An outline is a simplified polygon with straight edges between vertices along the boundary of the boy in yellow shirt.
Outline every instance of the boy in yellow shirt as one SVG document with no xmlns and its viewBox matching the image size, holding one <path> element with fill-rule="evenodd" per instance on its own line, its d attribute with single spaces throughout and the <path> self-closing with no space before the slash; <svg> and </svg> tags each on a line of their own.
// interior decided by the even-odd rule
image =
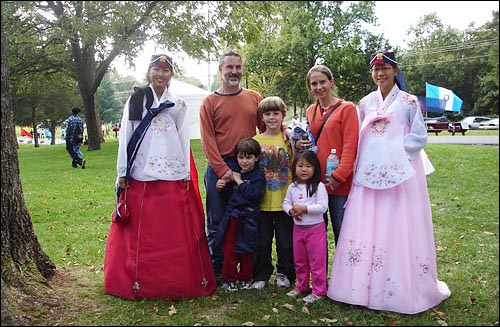
<svg viewBox="0 0 500 327">
<path fill-rule="evenodd" d="M 254 282 L 251 288 L 260 290 L 264 288 L 274 270 L 272 254 L 273 237 L 276 236 L 276 247 L 277 257 L 275 282 L 278 287 L 290 287 L 296 278 L 293 254 L 293 219 L 282 210 L 282 205 L 288 186 L 292 179 L 291 167 L 293 155 L 291 146 L 284 141 L 282 126 L 283 121 L 286 115 L 286 106 L 282 99 L 276 96 L 264 98 L 259 104 L 259 112 L 266 127 L 265 132 L 254 137 L 261 145 L 260 167 L 266 178 L 266 190 L 260 204 L 260 213 L 258 217 L 259 240 L 254 263 Z"/>
</svg>

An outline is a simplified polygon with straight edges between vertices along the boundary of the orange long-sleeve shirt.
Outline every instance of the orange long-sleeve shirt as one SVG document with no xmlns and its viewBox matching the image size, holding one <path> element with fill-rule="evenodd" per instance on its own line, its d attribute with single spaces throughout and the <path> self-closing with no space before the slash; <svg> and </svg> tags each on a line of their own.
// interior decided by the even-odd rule
<svg viewBox="0 0 500 327">
<path fill-rule="evenodd" d="M 257 127 L 262 130 L 263 123 L 258 111 L 258 104 L 262 100 L 262 96 L 258 92 L 251 90 L 242 88 L 239 92 L 232 94 L 222 94 L 215 92 L 203 99 L 200 108 L 200 131 L 202 147 L 209 164 L 220 178 L 226 171 L 230 169 L 224 162 L 223 157 L 228 156 L 235 156 L 233 152 L 237 142 L 244 137 L 252 137 L 256 135 Z"/>
<path fill-rule="evenodd" d="M 322 131 L 317 145 L 318 149 L 318 157 L 320 162 L 322 174 L 322 181 L 325 182 L 326 160 L 330 153 L 330 149 L 335 148 L 339 161 L 338 168 L 334 171 L 333 176 L 337 181 L 342 183 L 333 190 L 327 188 L 329 194 L 340 195 L 348 195 L 352 185 L 354 165 L 357 153 L 357 149 L 359 136 L 359 124 L 357 112 L 354 103 L 340 99 L 342 103 L 329 117 Z M 312 134 L 316 138 L 324 119 L 332 109 L 333 105 L 329 106 L 324 115 L 321 115 L 320 106 L 315 103 L 308 107 L 306 111 L 306 115 Z M 316 111 L 314 121 L 312 118 L 314 110 Z"/>
</svg>

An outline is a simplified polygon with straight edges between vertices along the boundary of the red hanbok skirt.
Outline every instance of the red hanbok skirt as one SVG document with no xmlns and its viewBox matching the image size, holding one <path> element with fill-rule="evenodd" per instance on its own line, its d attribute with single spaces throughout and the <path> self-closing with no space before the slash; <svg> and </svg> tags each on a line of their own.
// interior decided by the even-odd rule
<svg viewBox="0 0 500 327">
<path fill-rule="evenodd" d="M 173 300 L 196 298 L 209 295 L 215 291 L 216 283 L 206 238 L 204 213 L 198 186 L 197 171 L 191 154 L 191 180 L 189 184 L 189 191 L 185 189 L 183 181 L 154 181 L 144 182 L 132 180 L 127 190 L 126 201 L 131 218 L 126 224 L 112 223 L 110 229 L 107 241 L 104 264 L 104 291 L 108 294 L 130 299 L 156 299 L 161 298 Z"/>
</svg>

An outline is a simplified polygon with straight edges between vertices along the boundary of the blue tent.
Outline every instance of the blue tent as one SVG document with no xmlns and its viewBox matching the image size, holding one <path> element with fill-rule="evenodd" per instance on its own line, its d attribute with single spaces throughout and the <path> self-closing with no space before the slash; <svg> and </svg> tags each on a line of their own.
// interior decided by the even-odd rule
<svg viewBox="0 0 500 327">
<path fill-rule="evenodd" d="M 423 96 L 417 96 L 422 111 L 433 113 L 442 114 L 445 112 L 446 102 L 447 101 L 436 98 L 431 98 Z"/>
</svg>

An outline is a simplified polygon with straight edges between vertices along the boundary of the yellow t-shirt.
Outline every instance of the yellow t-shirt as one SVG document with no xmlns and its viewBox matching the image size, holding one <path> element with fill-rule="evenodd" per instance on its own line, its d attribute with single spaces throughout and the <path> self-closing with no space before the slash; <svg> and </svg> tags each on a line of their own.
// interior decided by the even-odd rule
<svg viewBox="0 0 500 327">
<path fill-rule="evenodd" d="M 282 211 L 282 205 L 288 186 L 292 179 L 292 174 L 291 170 L 293 155 L 291 147 L 284 142 L 282 133 L 275 136 L 269 136 L 262 134 L 257 135 L 253 138 L 261 144 L 261 154 L 259 162 L 260 169 L 264 172 L 266 179 L 266 189 L 260 205 L 260 211 Z"/>
</svg>

